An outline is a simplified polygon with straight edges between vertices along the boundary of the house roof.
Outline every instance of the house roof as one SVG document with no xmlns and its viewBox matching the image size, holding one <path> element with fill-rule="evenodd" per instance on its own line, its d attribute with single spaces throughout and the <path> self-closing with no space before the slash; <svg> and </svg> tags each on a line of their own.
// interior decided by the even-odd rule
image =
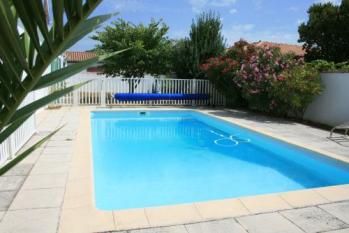
<svg viewBox="0 0 349 233">
<path fill-rule="evenodd" d="M 96 53 L 92 52 L 81 52 L 67 51 L 66 50 L 65 55 L 67 59 L 67 62 L 73 62 L 71 63 L 83 61 L 88 59 L 93 58 L 97 56 Z"/>
<path fill-rule="evenodd" d="M 305 54 L 305 52 L 302 47 L 303 46 L 291 44 L 277 43 L 265 41 L 254 42 L 253 44 L 258 47 L 266 47 L 264 46 L 272 47 L 276 47 L 280 48 L 281 53 L 293 53 L 298 56 L 304 56 Z"/>
</svg>

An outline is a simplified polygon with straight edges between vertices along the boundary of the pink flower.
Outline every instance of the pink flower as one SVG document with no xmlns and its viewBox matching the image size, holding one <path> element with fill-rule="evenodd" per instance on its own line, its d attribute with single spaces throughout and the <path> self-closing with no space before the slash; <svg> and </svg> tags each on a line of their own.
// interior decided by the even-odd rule
<svg viewBox="0 0 349 233">
<path fill-rule="evenodd" d="M 252 89 L 248 92 L 251 94 L 256 94 L 260 93 L 260 90 L 254 89 Z"/>
<path fill-rule="evenodd" d="M 278 81 L 282 81 L 286 79 L 285 78 L 283 75 L 279 75 L 277 78 Z"/>
</svg>

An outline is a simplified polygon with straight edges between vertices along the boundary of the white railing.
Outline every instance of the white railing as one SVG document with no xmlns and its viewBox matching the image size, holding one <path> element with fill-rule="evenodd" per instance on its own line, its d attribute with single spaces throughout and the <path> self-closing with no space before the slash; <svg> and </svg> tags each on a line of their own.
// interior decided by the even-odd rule
<svg viewBox="0 0 349 233">
<path fill-rule="evenodd" d="M 2 143 L 0 145 L 0 167 L 15 157 L 16 153 L 20 150 L 36 131 L 36 122 L 35 113 L 28 119 L 9 137 Z M 49 88 L 44 88 L 39 90 L 29 93 L 25 99 L 21 104 L 20 107 L 22 107 L 49 94 L 50 90 Z M 60 55 L 59 60 L 62 64 L 65 60 Z M 49 67 L 44 74 L 51 72 L 51 67 Z"/>
<path fill-rule="evenodd" d="M 171 79 L 141 78 L 116 78 L 94 77 L 74 76 L 66 81 L 55 85 L 51 91 L 57 90 L 66 87 L 88 80 L 91 80 L 91 82 L 54 102 L 57 105 L 113 105 L 212 105 L 221 106 L 225 105 L 225 97 L 215 89 L 213 85 L 207 80 Z M 210 98 L 209 100 L 165 100 L 143 101 L 118 101 L 113 98 L 115 93 L 184 93 L 209 94 Z"/>
<path fill-rule="evenodd" d="M 1 144 L 0 145 L 0 166 L 1 166 L 12 158 L 30 138 L 35 132 L 36 131 L 35 114 L 34 114 L 23 124 L 8 138 Z M 34 93 L 30 93 L 21 105 L 22 106 L 23 106 L 30 103 L 35 100 L 35 95 Z"/>
</svg>

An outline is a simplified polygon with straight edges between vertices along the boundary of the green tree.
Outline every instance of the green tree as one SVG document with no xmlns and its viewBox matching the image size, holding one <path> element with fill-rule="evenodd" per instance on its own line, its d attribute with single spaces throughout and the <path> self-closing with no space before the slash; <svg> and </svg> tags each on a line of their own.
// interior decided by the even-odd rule
<svg viewBox="0 0 349 233">
<path fill-rule="evenodd" d="M 156 76 L 169 73 L 171 69 L 171 63 L 170 61 L 172 48 L 172 44 L 166 35 L 169 29 L 161 20 L 157 21 L 153 20 L 147 25 L 142 24 L 136 25 L 121 19 L 112 22 L 112 26 L 108 26 L 102 31 L 91 37 L 100 43 L 96 47 L 97 51 L 104 53 L 108 53 L 128 48 L 133 48 L 125 52 L 107 59 L 104 65 L 104 73 L 108 76 L 117 76 L 121 75 L 127 77 L 144 77 L 145 73 Z"/>
<path fill-rule="evenodd" d="M 349 60 L 349 0 L 342 0 L 341 5 L 334 5 L 330 2 L 322 4 L 320 3 L 312 5 L 308 11 L 309 18 L 307 22 L 300 25 L 298 30 L 300 37 L 299 42 L 304 42 L 304 47 L 306 51 L 305 59 L 309 61 L 320 59 L 336 62 L 341 62 Z"/>
<path fill-rule="evenodd" d="M 189 38 L 178 41 L 175 47 L 174 55 L 178 57 L 174 57 L 174 70 L 179 78 L 205 78 L 204 73 L 200 69 L 200 64 L 206 62 L 209 58 L 217 56 L 224 53 L 225 47 L 225 40 L 221 33 L 222 25 L 219 15 L 211 11 L 209 12 L 204 12 L 197 17 L 192 23 Z"/>
<path fill-rule="evenodd" d="M 190 40 L 187 38 L 183 39 L 181 39 L 177 41 L 175 41 L 174 47 L 172 55 L 172 61 L 173 67 L 172 65 L 173 70 L 178 78 L 184 79 L 193 78 L 192 69 L 192 48 Z"/>
</svg>

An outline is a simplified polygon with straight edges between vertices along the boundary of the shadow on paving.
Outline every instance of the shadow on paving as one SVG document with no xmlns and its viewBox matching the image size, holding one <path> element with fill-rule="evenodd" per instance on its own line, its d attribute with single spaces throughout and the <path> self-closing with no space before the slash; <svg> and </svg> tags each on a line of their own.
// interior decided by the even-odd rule
<svg viewBox="0 0 349 233">
<path fill-rule="evenodd" d="M 250 112 L 242 110 L 226 109 L 227 110 L 222 110 L 210 111 L 209 113 L 215 116 L 222 117 L 228 117 L 236 119 L 240 119 L 258 122 L 259 123 L 264 123 L 281 124 L 294 125 L 297 123 L 291 121 L 280 118 L 276 118 L 276 117 L 262 115 L 254 112 Z"/>
</svg>

